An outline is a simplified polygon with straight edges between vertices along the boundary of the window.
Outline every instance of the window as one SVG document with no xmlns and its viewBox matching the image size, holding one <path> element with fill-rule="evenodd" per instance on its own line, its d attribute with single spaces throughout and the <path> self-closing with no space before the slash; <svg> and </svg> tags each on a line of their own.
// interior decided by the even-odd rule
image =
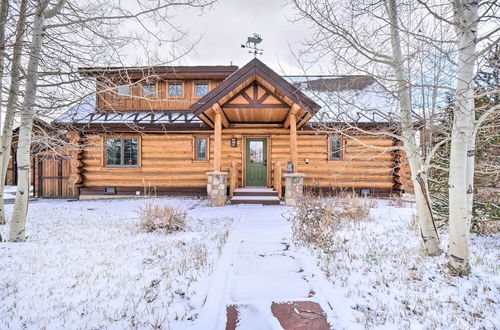
<svg viewBox="0 0 500 330">
<path fill-rule="evenodd" d="M 120 96 L 129 96 L 130 94 L 130 86 L 128 85 L 119 85 L 121 86 L 117 86 L 116 91 L 119 97 Z"/>
<path fill-rule="evenodd" d="M 195 84 L 195 96 L 199 97 L 203 96 L 207 94 L 209 90 L 209 86 L 207 82 L 198 82 L 196 83 Z"/>
<path fill-rule="evenodd" d="M 373 196 L 373 190 L 370 188 L 363 188 L 361 189 L 360 190 L 360 196 L 364 197 Z"/>
<path fill-rule="evenodd" d="M 110 138 L 106 140 L 106 166 L 138 166 L 138 138 Z"/>
<path fill-rule="evenodd" d="M 175 97 L 182 96 L 182 83 L 180 82 L 172 82 L 168 84 L 168 96 Z"/>
<path fill-rule="evenodd" d="M 331 137 L 329 142 L 329 159 L 332 160 L 337 160 L 342 159 L 342 138 L 336 137 Z"/>
<path fill-rule="evenodd" d="M 143 84 L 142 87 L 142 95 L 143 97 L 147 97 L 156 96 L 156 84 L 150 83 L 152 84 Z"/>
<path fill-rule="evenodd" d="M 207 138 L 205 137 L 196 137 L 195 140 L 195 156 L 196 160 L 207 160 Z"/>
</svg>

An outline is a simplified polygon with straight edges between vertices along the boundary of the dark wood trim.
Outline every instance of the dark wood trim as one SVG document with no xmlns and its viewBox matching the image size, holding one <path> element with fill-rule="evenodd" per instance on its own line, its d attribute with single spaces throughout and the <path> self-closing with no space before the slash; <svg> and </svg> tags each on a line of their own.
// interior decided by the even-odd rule
<svg viewBox="0 0 500 330">
<path fill-rule="evenodd" d="M 57 160 L 58 166 L 58 196 L 62 196 L 63 194 L 63 189 L 62 180 L 63 182 L 62 173 L 62 160 L 60 159 Z M 45 178 L 47 178 L 46 176 Z"/>
<path fill-rule="evenodd" d="M 191 78 L 198 79 L 217 78 L 224 79 L 239 69 L 237 66 L 153 66 L 149 67 L 145 67 L 90 67 L 78 68 L 79 72 L 82 76 L 133 76 L 158 75 L 162 78 L 173 78 L 182 79 Z"/>
<path fill-rule="evenodd" d="M 203 187 L 153 187 L 151 194 L 159 196 L 206 196 L 206 186 Z M 140 191 L 141 195 L 139 196 L 144 196 L 144 186 L 131 186 L 129 187 L 116 187 L 116 195 L 123 196 L 138 196 L 135 191 Z M 105 194 L 104 191 L 105 186 L 83 186 L 79 188 L 81 196 L 88 195 L 97 195 L 110 196 L 109 194 Z"/>
<path fill-rule="evenodd" d="M 38 195 L 40 198 L 43 194 L 43 162 L 41 158 L 38 158 Z"/>
<path fill-rule="evenodd" d="M 258 104 L 254 103 L 256 104 L 228 104 L 223 106 L 223 108 L 273 108 L 290 109 L 290 106 L 281 104 Z"/>
</svg>

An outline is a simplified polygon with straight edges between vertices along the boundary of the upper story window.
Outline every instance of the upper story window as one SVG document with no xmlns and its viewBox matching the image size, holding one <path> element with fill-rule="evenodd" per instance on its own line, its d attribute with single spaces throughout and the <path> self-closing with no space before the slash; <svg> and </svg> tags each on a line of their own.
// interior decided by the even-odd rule
<svg viewBox="0 0 500 330">
<path fill-rule="evenodd" d="M 120 85 L 116 87 L 116 92 L 118 96 L 130 96 L 130 86 L 128 85 Z"/>
<path fill-rule="evenodd" d="M 148 84 L 143 84 L 142 87 L 142 96 L 145 97 L 149 97 L 156 96 L 156 84 L 152 83 Z"/>
<path fill-rule="evenodd" d="M 203 96 L 207 94 L 209 90 L 209 86 L 208 82 L 196 82 L 195 84 L 194 93 L 195 91 L 195 96 L 199 97 Z"/>
<path fill-rule="evenodd" d="M 107 138 L 105 143 L 106 151 L 106 166 L 138 166 L 138 138 Z"/>
<path fill-rule="evenodd" d="M 207 138 L 205 137 L 196 137 L 195 140 L 195 156 L 196 160 L 207 160 Z"/>
<path fill-rule="evenodd" d="M 182 83 L 180 82 L 169 82 L 168 85 L 168 96 L 173 97 L 178 97 L 183 95 L 182 87 Z"/>
<path fill-rule="evenodd" d="M 343 145 L 342 138 L 338 137 L 330 137 L 329 144 L 329 160 L 338 160 L 342 159 L 342 151 Z"/>
</svg>

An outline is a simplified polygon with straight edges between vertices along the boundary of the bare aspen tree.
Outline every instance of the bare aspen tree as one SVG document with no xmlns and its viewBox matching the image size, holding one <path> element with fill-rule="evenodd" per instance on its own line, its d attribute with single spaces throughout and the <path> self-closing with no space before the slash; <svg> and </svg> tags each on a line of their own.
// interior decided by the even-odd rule
<svg viewBox="0 0 500 330">
<path fill-rule="evenodd" d="M 474 105 L 474 85 L 477 37 L 478 31 L 478 1 L 456 0 L 453 2 L 454 8 L 454 21 L 458 44 L 458 62 L 457 69 L 456 102 L 453 111 L 453 121 L 450 158 L 449 181 L 449 245 L 448 249 L 450 270 L 459 275 L 465 275 L 470 272 L 468 243 L 472 213 L 475 144 L 474 133 L 475 118 Z"/>
<path fill-rule="evenodd" d="M 187 35 L 169 20 L 173 8 L 181 6 L 201 9 L 212 4 L 213 0 L 191 0 L 179 1 L 167 0 L 155 2 L 139 0 L 127 7 L 119 1 L 94 1 L 49 0 L 35 4 L 28 1 L 28 18 L 33 20 L 29 25 L 27 34 L 31 34 L 31 41 L 25 45 L 29 51 L 28 66 L 20 71 L 25 73 L 25 90 L 19 111 L 21 119 L 17 154 L 18 166 L 18 187 L 10 229 L 9 241 L 25 241 L 25 224 L 29 199 L 31 149 L 35 142 L 37 148 L 59 152 L 64 149 L 62 153 L 66 155 L 83 146 L 77 141 L 66 141 L 66 134 L 64 130 L 45 135 L 42 129 L 33 137 L 34 118 L 51 118 L 95 93 L 95 85 L 85 77 L 80 76 L 80 67 L 101 65 L 123 66 L 121 51 L 123 47 L 134 42 L 140 45 L 146 45 L 151 39 L 158 43 L 181 43 Z M 133 29 L 123 32 L 116 27 L 127 20 L 135 23 L 141 34 L 135 35 Z M 188 48 L 184 51 L 179 51 L 181 56 L 193 48 Z M 178 37 L 172 37 L 173 32 L 178 33 Z M 158 63 L 153 59 L 148 56 L 148 60 Z"/>
<path fill-rule="evenodd" d="M 17 157 L 18 161 L 18 184 L 15 203 L 9 233 L 9 241 L 13 242 L 25 240 L 25 224 L 28 207 L 31 165 L 31 151 L 32 131 L 38 79 L 41 50 L 43 41 L 45 20 L 49 19 L 59 14 L 66 1 L 67 0 L 60 0 L 52 7 L 48 8 L 50 1 L 47 0 L 38 4 L 34 16 L 31 42 L 27 68 L 26 73 L 26 83 L 24 97 L 20 112 L 21 116 Z"/>
<path fill-rule="evenodd" d="M 26 26 L 27 6 L 29 0 L 22 0 L 19 6 L 19 14 L 16 26 L 15 38 L 12 50 L 12 56 L 10 68 L 10 83 L 7 99 L 4 124 L 2 130 L 0 150 L 0 223 L 5 224 L 4 195 L 4 188 L 7 170 L 11 153 L 12 134 L 15 116 L 18 108 L 19 93 L 21 80 L 21 64 L 23 45 Z"/>
<path fill-rule="evenodd" d="M 404 142 L 402 148 L 407 156 L 415 193 L 420 231 L 426 253 L 431 256 L 440 254 L 439 237 L 434 222 L 427 185 L 427 177 L 416 136 L 418 132 L 411 101 L 411 84 L 406 74 L 401 43 L 399 20 L 401 20 L 396 3 L 392 1 L 376 1 L 368 2 L 358 1 L 333 3 L 329 1 L 306 1 L 294 0 L 293 3 L 297 9 L 300 17 L 307 20 L 313 24 L 317 32 L 315 39 L 309 43 L 309 47 L 307 51 L 317 57 L 331 56 L 335 66 L 354 69 L 359 72 L 367 73 L 389 84 L 395 84 L 395 88 L 399 101 L 399 109 L 400 113 L 398 117 L 400 134 L 388 131 L 384 133 L 394 137 Z M 351 132 L 362 132 L 366 134 L 380 134 L 361 129 L 355 125 L 345 123 Z M 386 109 L 369 109 L 373 112 L 383 113 Z M 378 148 L 385 152 L 398 148 Z M 385 40 L 390 41 L 390 46 L 383 44 Z M 347 132 L 341 133 L 351 137 L 352 134 Z M 393 74 L 387 74 L 388 70 L 392 70 Z"/>
<path fill-rule="evenodd" d="M 422 170 L 422 161 L 418 153 L 418 145 L 416 140 L 415 133 L 411 102 L 409 81 L 405 74 L 399 29 L 397 6 L 395 0 L 387 0 L 387 11 L 389 19 L 390 29 L 390 35 L 392 48 L 393 66 L 395 73 L 401 113 L 402 136 L 409 162 L 417 205 L 420 231 L 428 255 L 440 255 L 439 238 L 434 222 L 427 185 L 427 176 Z"/>
<path fill-rule="evenodd" d="M 6 30 L 7 20 L 9 8 L 9 4 L 8 0 L 0 0 L 0 128 L 2 120 L 1 115 L 1 104 L 3 100 L 2 95 L 3 97 L 3 86 L 4 78 L 5 59 L 6 51 L 5 53 L 6 45 Z M 1 224 L 1 219 L 0 222 Z"/>
</svg>

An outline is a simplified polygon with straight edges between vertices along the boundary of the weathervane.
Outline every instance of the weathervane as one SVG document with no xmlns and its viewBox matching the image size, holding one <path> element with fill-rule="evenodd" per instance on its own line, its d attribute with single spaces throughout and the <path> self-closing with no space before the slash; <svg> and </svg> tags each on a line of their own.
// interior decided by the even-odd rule
<svg viewBox="0 0 500 330">
<path fill-rule="evenodd" d="M 249 48 L 249 53 L 254 55 L 255 58 L 258 55 L 262 55 L 263 53 L 263 49 L 259 49 L 257 46 L 263 40 L 261 36 L 259 34 L 255 33 L 254 32 L 253 37 L 248 37 L 247 40 L 246 44 L 241 44 L 241 48 Z"/>
</svg>

